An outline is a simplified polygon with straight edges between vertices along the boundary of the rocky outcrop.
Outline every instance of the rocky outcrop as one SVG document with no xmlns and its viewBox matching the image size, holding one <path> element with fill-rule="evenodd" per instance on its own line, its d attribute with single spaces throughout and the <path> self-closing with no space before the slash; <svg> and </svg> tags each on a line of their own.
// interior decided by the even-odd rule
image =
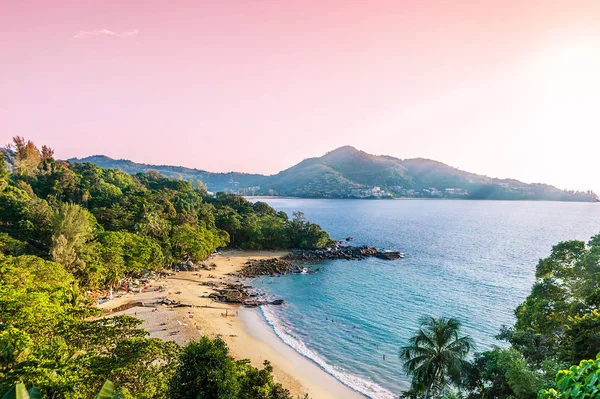
<svg viewBox="0 0 600 399">
<path fill-rule="evenodd" d="M 403 254 L 399 252 L 380 251 L 376 248 L 368 246 L 361 246 L 357 247 L 353 246 L 335 246 L 337 247 L 315 250 L 294 250 L 284 257 L 285 260 L 290 261 L 319 261 L 340 259 L 353 260 L 361 260 L 370 257 L 377 257 L 382 259 L 391 260 L 399 259 L 403 257 Z"/>
<path fill-rule="evenodd" d="M 226 284 L 224 288 L 216 290 L 216 291 L 208 295 L 208 297 L 220 302 L 234 304 L 240 304 L 249 307 L 255 307 L 268 304 L 275 305 L 280 305 L 285 302 L 281 299 L 269 301 L 248 290 L 251 287 L 241 284 Z"/>
<path fill-rule="evenodd" d="M 283 258 L 251 259 L 237 272 L 230 275 L 240 278 L 252 278 L 265 275 L 277 276 L 295 273 L 315 273 L 310 266 L 298 266 L 296 262 L 306 263 L 337 259 L 360 260 L 370 256 L 390 260 L 402 258 L 402 254 L 398 252 L 383 252 L 374 247 L 366 246 L 357 247 L 351 246 L 339 245 L 333 248 L 314 250 L 294 250 Z M 237 283 L 227 283 L 217 288 L 217 283 L 201 283 L 213 287 L 215 291 L 207 296 L 222 303 L 241 304 L 247 307 L 256 307 L 268 304 L 275 305 L 282 305 L 285 301 L 281 299 L 269 301 L 249 290 L 251 287 Z"/>
<path fill-rule="evenodd" d="M 193 263 L 194 262 L 189 261 L 185 261 L 173 266 L 172 269 L 177 272 L 184 271 L 196 271 L 198 270 L 198 266 Z"/>
<path fill-rule="evenodd" d="M 220 302 L 238 304 L 242 304 L 249 296 L 247 292 L 242 288 L 235 288 L 227 287 L 229 288 L 220 289 L 208 295 L 210 299 L 211 298 L 216 300 Z"/>
<path fill-rule="evenodd" d="M 379 252 L 374 255 L 375 257 L 386 260 L 395 260 L 403 258 L 404 256 L 402 253 L 398 252 L 388 251 L 390 252 Z"/>
<path fill-rule="evenodd" d="M 209 264 L 206 263 L 196 264 L 188 260 L 175 265 L 172 267 L 174 271 L 178 272 L 181 271 L 193 271 L 206 270 L 208 271 L 215 270 L 216 264 L 213 262 Z"/>
<path fill-rule="evenodd" d="M 294 264 L 287 260 L 276 258 L 272 258 L 268 259 L 263 259 L 259 260 L 253 259 L 249 260 L 236 275 L 241 278 L 247 278 L 256 277 L 264 275 L 283 275 L 302 272 L 302 268 Z"/>
</svg>

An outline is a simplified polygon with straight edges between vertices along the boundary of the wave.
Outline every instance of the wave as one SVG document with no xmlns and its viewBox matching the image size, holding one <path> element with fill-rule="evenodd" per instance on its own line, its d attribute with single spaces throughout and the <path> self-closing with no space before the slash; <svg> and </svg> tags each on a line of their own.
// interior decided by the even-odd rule
<svg viewBox="0 0 600 399">
<path fill-rule="evenodd" d="M 279 338 L 298 353 L 316 363 L 319 367 L 345 385 L 358 392 L 372 399 L 393 399 L 398 398 L 392 392 L 369 380 L 343 370 L 335 366 L 328 364 L 325 360 L 312 350 L 307 347 L 302 341 L 293 337 L 271 306 L 261 306 L 261 311 L 268 324 Z"/>
</svg>

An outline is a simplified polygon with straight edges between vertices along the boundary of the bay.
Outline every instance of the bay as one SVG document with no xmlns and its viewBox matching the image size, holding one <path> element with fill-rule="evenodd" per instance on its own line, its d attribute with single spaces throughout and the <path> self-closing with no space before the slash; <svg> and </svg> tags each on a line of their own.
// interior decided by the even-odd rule
<svg viewBox="0 0 600 399">
<path fill-rule="evenodd" d="M 283 341 L 352 388 L 372 398 L 393 398 L 410 383 L 402 371 L 398 350 L 417 329 L 422 315 L 456 317 L 463 322 L 465 333 L 473 337 L 480 351 L 502 344 L 494 338 L 502 326 L 514 323 L 514 310 L 527 296 L 535 279 L 535 266 L 540 258 L 548 256 L 552 246 L 560 241 L 575 239 L 586 240 L 600 232 L 600 204 L 591 203 L 423 200 L 393 200 L 387 201 L 260 198 L 288 215 L 301 210 L 310 221 L 320 224 L 335 239 L 354 237 L 353 245 L 371 245 L 379 248 L 406 252 L 406 258 L 395 262 L 373 258 L 361 261 L 328 261 L 317 265 L 323 269 L 319 273 L 257 279 L 253 284 L 272 296 L 285 299 L 286 305 L 264 307 L 262 311 L 267 321 Z"/>
</svg>

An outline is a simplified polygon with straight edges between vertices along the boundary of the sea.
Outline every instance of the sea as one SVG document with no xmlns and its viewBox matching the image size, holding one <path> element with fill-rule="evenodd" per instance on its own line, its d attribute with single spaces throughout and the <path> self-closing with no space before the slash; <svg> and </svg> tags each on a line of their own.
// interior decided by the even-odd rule
<svg viewBox="0 0 600 399">
<path fill-rule="evenodd" d="M 586 240 L 600 232 L 600 203 L 447 200 L 348 200 L 269 198 L 260 200 L 291 216 L 294 211 L 302 211 L 309 221 L 320 224 L 337 241 L 353 236 L 352 245 L 368 245 L 406 253 L 404 259 L 392 261 L 371 258 L 360 261 L 333 260 L 313 265 L 319 273 L 257 278 L 252 284 L 268 296 L 285 299 L 283 306 L 265 306 L 261 308 L 262 316 L 281 340 L 346 385 L 370 398 L 393 399 L 410 384 L 398 356 L 399 349 L 418 328 L 420 318 L 427 316 L 444 316 L 460 319 L 464 333 L 474 338 L 478 352 L 506 344 L 495 339 L 502 326 L 514 324 L 514 310 L 527 297 L 535 280 L 535 269 L 539 259 L 548 256 L 554 243 L 571 239 Z"/>
</svg>

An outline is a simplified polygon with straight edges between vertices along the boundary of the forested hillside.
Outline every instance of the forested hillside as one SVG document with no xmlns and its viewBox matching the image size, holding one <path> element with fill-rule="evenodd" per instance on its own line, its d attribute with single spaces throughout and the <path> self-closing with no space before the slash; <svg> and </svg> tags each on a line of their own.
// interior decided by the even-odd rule
<svg viewBox="0 0 600 399">
<path fill-rule="evenodd" d="M 101 155 L 96 155 L 80 159 L 74 158 L 68 160 L 73 163 L 93 163 L 102 168 L 117 169 L 124 171 L 130 174 L 145 173 L 152 171 L 157 171 L 167 177 L 171 177 L 177 179 L 184 179 L 193 182 L 200 181 L 207 186 L 210 191 L 215 192 L 235 190 L 237 188 L 242 188 L 257 187 L 264 183 L 266 176 L 258 174 L 250 174 L 234 172 L 224 173 L 214 173 L 199 169 L 189 168 L 180 166 L 162 165 L 157 165 L 138 163 L 123 159 L 117 160 Z"/>
<path fill-rule="evenodd" d="M 562 190 L 547 184 L 528 184 L 512 179 L 498 179 L 466 172 L 437 161 L 420 158 L 402 160 L 394 157 L 373 155 L 346 145 L 319 157 L 306 159 L 299 163 L 272 176 L 255 175 L 232 172 L 228 173 L 212 173 L 201 170 L 172 166 L 139 164 L 125 160 L 115 160 L 102 156 L 85 157 L 83 161 L 94 163 L 104 168 L 116 168 L 130 172 L 157 170 L 162 173 L 192 181 L 202 180 L 210 191 L 224 191 L 248 195 L 274 195 L 313 198 L 450 198 L 473 199 L 574 201 L 596 202 L 599 198 L 592 192 Z"/>
<path fill-rule="evenodd" d="M 147 332 L 138 328 L 139 320 L 125 316 L 101 319 L 90 319 L 98 314 L 86 292 L 95 288 L 105 289 L 117 286 L 125 276 L 162 269 L 184 261 L 199 262 L 218 248 L 235 247 L 256 249 L 277 248 L 319 248 L 331 244 L 329 235 L 297 213 L 293 220 L 264 203 L 251 203 L 236 195 L 222 194 L 212 197 L 189 181 L 169 179 L 157 173 L 130 175 L 119 170 L 103 169 L 89 163 L 55 162 L 52 149 L 46 146 L 39 149 L 32 142 L 16 137 L 13 144 L 0 151 L 0 397 L 15 383 L 22 380 L 29 386 L 35 383 L 47 398 L 92 398 L 107 378 L 120 387 L 120 398 L 184 398 L 186 389 L 172 376 L 179 363 L 180 349 L 174 344 L 146 338 Z M 212 381 L 210 398 L 224 391 L 230 398 L 288 398 L 290 394 L 272 380 L 269 366 L 259 370 L 229 357 L 225 344 L 205 339 L 202 344 L 186 350 L 214 361 L 196 369 L 198 381 L 205 377 Z M 218 379 L 207 376 L 224 372 Z"/>
</svg>

